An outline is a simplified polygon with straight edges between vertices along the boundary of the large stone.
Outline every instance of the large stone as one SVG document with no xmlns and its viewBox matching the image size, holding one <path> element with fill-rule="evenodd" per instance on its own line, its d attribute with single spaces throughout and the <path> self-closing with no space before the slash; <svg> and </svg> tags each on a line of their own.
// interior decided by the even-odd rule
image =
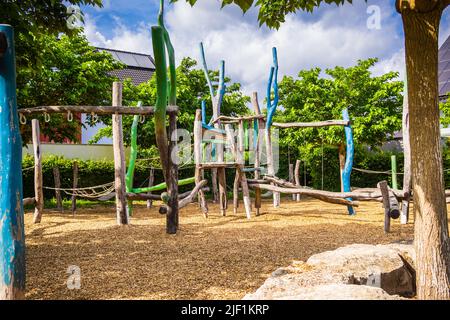
<svg viewBox="0 0 450 320">
<path fill-rule="evenodd" d="M 412 265 L 414 258 L 414 251 L 412 245 L 396 244 L 389 245 L 351 245 L 311 256 L 306 262 L 294 262 L 291 266 L 277 269 L 256 292 L 245 297 L 247 299 L 300 299 L 305 296 L 309 299 L 324 299 L 356 299 L 370 299 L 383 299 L 393 295 L 411 296 L 414 292 L 414 272 Z M 338 292 L 344 287 L 346 291 Z M 362 288 L 354 288 L 356 285 Z"/>
</svg>

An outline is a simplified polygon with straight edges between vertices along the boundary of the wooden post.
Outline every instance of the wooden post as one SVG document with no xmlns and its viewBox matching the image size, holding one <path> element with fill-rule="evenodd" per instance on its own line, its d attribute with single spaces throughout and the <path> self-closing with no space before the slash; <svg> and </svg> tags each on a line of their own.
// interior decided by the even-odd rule
<svg viewBox="0 0 450 320">
<path fill-rule="evenodd" d="M 77 189 L 78 185 L 78 163 L 75 161 L 73 164 L 73 189 Z M 72 215 L 75 215 L 76 211 L 76 196 L 75 191 L 73 191 L 71 201 L 72 199 L 71 208 Z"/>
<path fill-rule="evenodd" d="M 244 139 L 245 132 L 244 131 L 244 125 L 241 119 L 238 124 L 238 146 L 237 157 L 236 162 L 238 163 L 239 177 L 242 189 L 244 206 L 247 218 L 250 219 L 251 217 L 251 202 L 248 185 L 246 177 L 246 173 L 244 171 L 245 160 Z"/>
<path fill-rule="evenodd" d="M 264 129 L 264 119 L 256 119 L 254 127 L 255 133 L 254 137 L 256 138 L 254 142 L 254 152 L 255 158 L 254 165 L 255 169 L 254 176 L 255 180 L 260 178 L 260 173 L 259 169 L 261 165 L 260 158 L 261 149 L 261 144 L 263 140 L 261 138 L 261 134 Z M 261 197 L 261 189 L 255 187 L 255 213 L 257 217 L 260 214 L 260 210 L 262 202 Z M 257 92 L 253 92 L 252 97 L 252 104 L 254 109 L 255 115 L 261 115 L 260 107 L 259 105 Z"/>
<path fill-rule="evenodd" d="M 177 128 L 177 116 L 172 113 L 169 117 L 169 159 L 170 173 L 168 177 L 167 186 L 167 190 L 169 194 L 168 207 L 166 218 L 166 232 L 169 234 L 175 234 L 177 231 L 179 223 L 178 194 L 178 171 Z"/>
<path fill-rule="evenodd" d="M 397 190 L 398 189 L 397 176 L 397 166 L 396 157 L 397 156 L 393 155 L 391 157 L 391 165 L 392 183 L 392 188 Z"/>
<path fill-rule="evenodd" d="M 25 255 L 25 245 L 22 194 L 22 142 L 19 130 L 19 124 L 17 111 L 16 88 L 15 50 L 13 28 L 9 25 L 0 24 L 0 129 L 2 137 L 0 141 L 0 193 L 0 300 L 24 299 L 25 289 L 25 276 L 26 272 Z"/>
<path fill-rule="evenodd" d="M 63 212 L 63 204 L 61 194 L 61 189 L 60 191 L 61 186 L 60 177 L 60 172 L 58 167 L 56 165 L 54 168 L 53 166 L 53 171 L 55 187 L 55 195 L 57 210 Z"/>
<path fill-rule="evenodd" d="M 390 210 L 389 191 L 387 181 L 382 181 L 378 183 L 378 186 L 381 192 L 383 201 L 383 205 L 385 213 L 384 228 L 385 233 L 389 233 L 390 231 Z"/>
<path fill-rule="evenodd" d="M 113 114 L 112 117 L 113 141 L 115 174 L 115 187 L 116 207 L 117 223 L 120 225 L 126 225 L 129 223 L 129 219 L 127 211 L 126 195 L 125 170 L 126 170 L 125 157 L 123 142 L 122 116 L 118 114 Z M 118 82 L 113 82 L 112 103 L 113 106 L 122 106 L 122 83 Z"/>
<path fill-rule="evenodd" d="M 154 169 L 152 168 L 150 168 L 149 178 L 148 187 L 152 187 L 154 182 Z M 152 208 L 153 204 L 152 199 L 148 199 L 147 202 L 147 207 L 148 209 Z M 150 195 L 153 193 L 150 191 L 146 194 Z"/>
<path fill-rule="evenodd" d="M 233 211 L 235 215 L 239 206 L 239 193 L 240 175 L 240 171 L 237 169 L 236 169 L 234 182 L 233 187 Z"/>
<path fill-rule="evenodd" d="M 289 182 L 294 183 L 295 183 L 294 174 L 294 165 L 295 164 L 289 163 Z M 293 194 L 292 196 L 292 200 L 296 200 L 297 195 Z"/>
<path fill-rule="evenodd" d="M 198 184 L 201 182 L 201 178 L 202 174 L 201 173 L 202 169 L 199 167 L 202 162 L 202 147 L 201 149 L 202 141 L 202 129 L 201 114 L 201 110 L 197 109 L 195 114 L 194 129 L 194 150 L 195 172 L 195 183 Z M 208 214 L 208 209 L 206 201 L 203 190 L 199 189 L 198 196 L 200 206 L 202 210 L 204 217 L 207 218 Z"/>
<path fill-rule="evenodd" d="M 265 135 L 266 146 L 267 168 L 267 172 L 269 176 L 275 176 L 272 148 L 271 136 L 271 132 L 270 127 L 266 127 L 264 131 Z M 280 206 L 280 193 L 275 191 L 273 191 L 273 206 L 276 208 Z"/>
<path fill-rule="evenodd" d="M 40 223 L 41 221 L 44 206 L 43 185 L 42 162 L 42 157 L 40 145 L 40 128 L 38 119 L 32 119 L 32 136 L 34 155 L 34 178 L 35 200 L 35 210 L 33 219 L 34 223 Z"/>
<path fill-rule="evenodd" d="M 300 187 L 301 183 L 300 182 L 300 169 L 301 161 L 297 159 L 296 161 L 294 173 L 295 185 L 299 187 Z M 300 201 L 300 194 L 296 194 L 296 200 L 297 202 Z"/>
<path fill-rule="evenodd" d="M 409 110 L 408 97 L 407 82 L 405 79 L 404 90 L 402 124 L 403 147 L 404 153 L 404 161 L 403 190 L 406 195 L 405 199 L 403 199 L 401 209 L 402 209 L 400 221 L 401 224 L 407 224 L 409 219 L 409 208 L 411 193 L 412 186 L 411 159 L 410 139 L 409 134 Z"/>
</svg>

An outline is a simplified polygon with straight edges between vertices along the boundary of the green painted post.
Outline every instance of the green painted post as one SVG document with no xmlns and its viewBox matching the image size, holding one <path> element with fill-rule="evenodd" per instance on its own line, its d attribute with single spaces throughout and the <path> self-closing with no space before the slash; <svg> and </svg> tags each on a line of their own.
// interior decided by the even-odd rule
<svg viewBox="0 0 450 320">
<path fill-rule="evenodd" d="M 9 25 L 0 24 L 0 31 L 0 158 L 0 300 L 24 299 L 25 283 L 25 248 L 23 215 L 22 162 L 22 142 L 20 134 L 17 109 L 15 57 L 13 28 Z"/>
<path fill-rule="evenodd" d="M 391 164 L 392 182 L 392 188 L 394 189 L 398 189 L 397 174 L 397 168 L 396 157 L 397 156 L 393 155 L 391 157 Z"/>
</svg>

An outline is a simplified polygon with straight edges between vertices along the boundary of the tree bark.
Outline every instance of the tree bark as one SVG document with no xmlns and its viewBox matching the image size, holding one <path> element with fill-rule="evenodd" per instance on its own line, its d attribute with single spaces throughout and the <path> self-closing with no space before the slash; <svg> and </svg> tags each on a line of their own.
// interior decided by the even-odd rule
<svg viewBox="0 0 450 320">
<path fill-rule="evenodd" d="M 341 192 L 344 192 L 343 176 L 343 172 L 345 167 L 346 155 L 345 146 L 344 144 L 340 144 L 338 149 L 339 153 L 339 160 L 340 176 Z"/>
<path fill-rule="evenodd" d="M 438 95 L 438 33 L 442 10 L 441 6 L 434 7 L 427 11 L 423 11 L 432 1 L 422 0 L 408 3 L 413 7 L 399 9 L 402 15 L 405 37 L 406 59 L 408 86 L 412 180 L 414 197 L 416 263 L 417 273 L 417 298 L 422 299 L 450 299 L 450 269 L 447 210 L 445 198 L 441 148 L 440 143 Z"/>
</svg>

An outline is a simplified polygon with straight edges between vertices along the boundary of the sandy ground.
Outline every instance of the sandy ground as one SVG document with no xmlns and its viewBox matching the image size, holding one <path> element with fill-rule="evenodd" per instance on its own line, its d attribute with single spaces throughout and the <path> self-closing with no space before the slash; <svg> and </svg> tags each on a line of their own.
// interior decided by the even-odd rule
<svg viewBox="0 0 450 320">
<path fill-rule="evenodd" d="M 180 211 L 180 232 L 176 235 L 165 235 L 165 216 L 159 215 L 157 207 L 148 210 L 144 205 L 136 205 L 131 226 L 117 227 L 114 207 L 98 207 L 80 210 L 74 218 L 69 212 L 62 214 L 51 210 L 45 211 L 41 224 L 33 225 L 30 212 L 25 216 L 27 252 L 27 299 L 241 299 L 244 295 L 257 289 L 269 274 L 279 267 L 288 265 L 294 260 L 305 260 L 313 254 L 354 243 L 377 244 L 411 240 L 413 235 L 413 224 L 402 226 L 398 220 L 392 222 L 390 235 L 385 235 L 383 231 L 383 210 L 380 204 L 363 202 L 357 211 L 357 216 L 348 216 L 345 207 L 312 200 L 297 203 L 290 200 L 283 200 L 281 207 L 275 210 L 268 201 L 263 204 L 262 215 L 247 221 L 242 206 L 237 215 L 233 215 L 231 206 L 227 217 L 220 216 L 216 205 L 210 204 L 210 218 L 203 218 L 195 203 Z M 68 290 L 67 285 L 69 266 L 79 266 L 81 271 L 81 288 L 77 290 Z"/>
</svg>

